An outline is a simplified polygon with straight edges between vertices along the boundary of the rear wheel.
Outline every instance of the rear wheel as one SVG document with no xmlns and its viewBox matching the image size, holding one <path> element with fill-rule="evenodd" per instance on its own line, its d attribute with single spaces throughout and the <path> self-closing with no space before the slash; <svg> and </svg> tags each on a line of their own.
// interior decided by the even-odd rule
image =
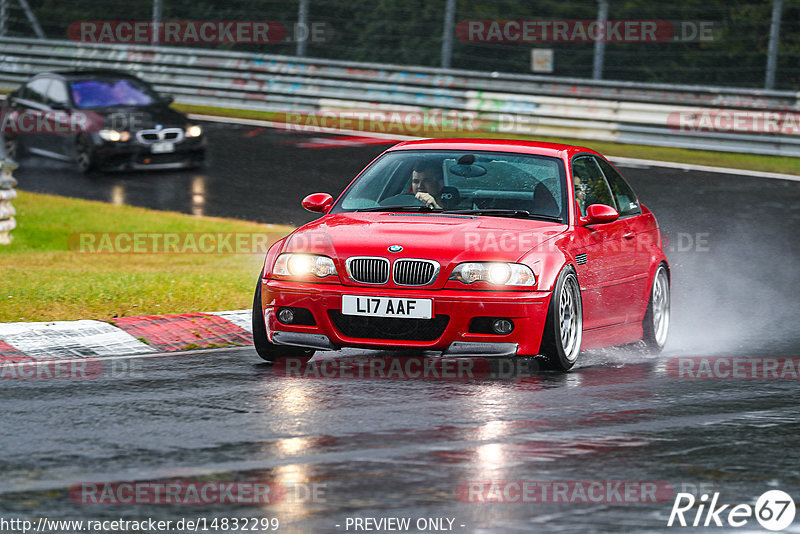
<svg viewBox="0 0 800 534">
<path fill-rule="evenodd" d="M 254 346 L 259 356 L 264 360 L 269 362 L 273 362 L 280 357 L 297 357 L 310 358 L 315 354 L 315 350 L 274 344 L 268 341 L 265 323 L 262 309 L 260 279 L 256 286 L 253 303 L 252 318 L 252 323 Z"/>
<path fill-rule="evenodd" d="M 24 151 L 23 147 L 20 143 L 19 139 L 9 135 L 5 135 L 4 138 L 4 149 L 6 157 L 11 159 L 17 161 L 24 155 Z"/>
<path fill-rule="evenodd" d="M 668 273 L 665 264 L 660 264 L 653 279 L 650 298 L 643 323 L 643 341 L 647 352 L 656 354 L 662 351 L 667 339 L 670 319 L 670 286 Z"/>
<path fill-rule="evenodd" d="M 566 267 L 562 272 L 556 284 L 552 295 L 540 351 L 550 366 L 560 371 L 566 371 L 573 367 L 579 355 L 582 339 L 583 322 L 582 311 L 582 302 L 577 277 L 572 267 Z"/>
</svg>

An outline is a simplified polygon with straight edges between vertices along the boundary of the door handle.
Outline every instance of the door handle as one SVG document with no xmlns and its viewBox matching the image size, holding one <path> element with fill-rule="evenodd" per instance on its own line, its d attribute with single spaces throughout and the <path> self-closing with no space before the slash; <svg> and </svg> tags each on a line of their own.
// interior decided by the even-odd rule
<svg viewBox="0 0 800 534">
<path fill-rule="evenodd" d="M 630 232 L 623 234 L 622 238 L 623 237 L 625 239 L 631 239 L 635 237 L 635 232 Z"/>
</svg>

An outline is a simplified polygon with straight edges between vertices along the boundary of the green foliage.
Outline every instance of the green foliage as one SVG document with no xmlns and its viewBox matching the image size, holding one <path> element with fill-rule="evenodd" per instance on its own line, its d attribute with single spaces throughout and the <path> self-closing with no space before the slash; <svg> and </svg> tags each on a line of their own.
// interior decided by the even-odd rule
<svg viewBox="0 0 800 534">
<path fill-rule="evenodd" d="M 610 0 L 608 18 L 619 20 L 712 21 L 715 29 L 713 40 L 702 42 L 607 43 L 604 78 L 608 79 L 650 82 L 752 87 L 763 87 L 772 5 L 772 0 L 683 0 L 679 2 L 654 2 L 650 0 Z M 334 31 L 333 39 L 323 43 L 308 42 L 308 57 L 436 67 L 440 65 L 445 0 L 428 1 L 418 0 L 310 0 L 309 22 L 326 22 Z M 555 75 L 582 78 L 591 77 L 594 44 L 590 43 L 463 43 L 455 39 L 452 65 L 456 68 L 521 73 L 530 73 L 530 50 L 536 46 L 555 50 Z M 85 20 L 149 20 L 152 14 L 152 0 L 31 0 L 32 5 L 49 38 L 66 38 L 66 29 L 71 22 Z M 298 1 L 261 0 L 231 0 L 224 2 L 205 0 L 163 0 L 163 20 L 266 20 L 283 22 L 289 30 L 297 20 Z M 524 19 L 593 20 L 597 14 L 597 1 L 582 0 L 522 2 L 517 0 L 457 0 L 456 22 L 477 19 Z M 800 0 L 784 0 L 778 67 L 777 88 L 795 90 L 800 86 Z M 287 55 L 295 54 L 295 43 L 286 42 L 278 44 L 223 44 L 219 48 Z M 11 26 L 19 33 L 26 24 L 22 20 Z"/>
</svg>

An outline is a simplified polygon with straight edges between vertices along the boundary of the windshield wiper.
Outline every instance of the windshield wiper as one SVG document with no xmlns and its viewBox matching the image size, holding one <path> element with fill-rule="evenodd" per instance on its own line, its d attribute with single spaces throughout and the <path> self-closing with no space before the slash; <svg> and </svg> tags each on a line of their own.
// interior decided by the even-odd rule
<svg viewBox="0 0 800 534">
<path fill-rule="evenodd" d="M 542 214 L 532 213 L 527 210 L 514 209 L 485 208 L 487 209 L 473 209 L 451 210 L 444 210 L 443 213 L 464 214 L 470 214 L 481 215 L 515 217 L 537 219 L 562 223 L 563 221 L 561 217 L 557 216 Z"/>
<path fill-rule="evenodd" d="M 441 209 L 431 208 L 425 204 L 421 206 L 379 206 L 367 208 L 356 209 L 355 212 L 426 212 L 441 212 Z"/>
</svg>

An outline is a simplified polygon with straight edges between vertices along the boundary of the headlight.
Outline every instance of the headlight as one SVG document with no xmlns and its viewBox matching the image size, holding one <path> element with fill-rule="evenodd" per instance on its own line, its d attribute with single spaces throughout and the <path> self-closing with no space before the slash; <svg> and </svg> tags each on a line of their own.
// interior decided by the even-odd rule
<svg viewBox="0 0 800 534">
<path fill-rule="evenodd" d="M 279 256 L 275 263 L 273 270 L 273 274 L 284 276 L 293 276 L 300 277 L 312 274 L 317 277 L 322 278 L 337 274 L 335 265 L 332 259 L 326 256 L 308 254 L 284 253 Z"/>
<path fill-rule="evenodd" d="M 449 278 L 466 284 L 482 281 L 495 285 L 514 286 L 531 286 L 535 284 L 535 277 L 530 268 L 524 265 L 515 263 L 485 262 L 470 262 L 458 264 Z"/>
<path fill-rule="evenodd" d="M 126 131 L 120 131 L 108 129 L 103 129 L 98 132 L 98 135 L 103 139 L 107 141 L 117 142 L 122 141 L 124 142 L 130 140 L 130 133 Z"/>
<path fill-rule="evenodd" d="M 191 125 L 186 127 L 185 132 L 185 136 L 190 138 L 202 136 L 202 128 L 197 125 Z"/>
</svg>

